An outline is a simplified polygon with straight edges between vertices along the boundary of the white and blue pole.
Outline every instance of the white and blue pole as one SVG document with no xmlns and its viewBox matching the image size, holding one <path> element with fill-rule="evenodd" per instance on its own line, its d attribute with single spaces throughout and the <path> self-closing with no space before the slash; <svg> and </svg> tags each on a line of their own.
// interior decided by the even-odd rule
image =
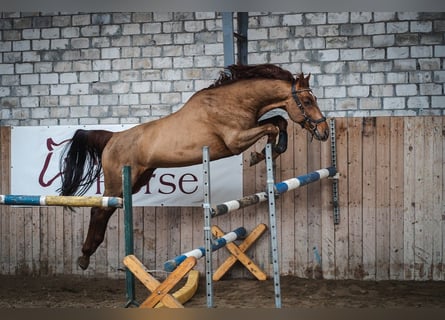
<svg viewBox="0 0 445 320">
<path fill-rule="evenodd" d="M 333 177 L 336 175 L 337 171 L 335 167 L 332 166 L 327 168 L 317 170 L 313 172 L 283 181 L 275 184 L 274 188 L 277 194 L 281 194 L 319 180 L 329 177 Z M 242 199 L 228 201 L 218 205 L 214 208 L 212 208 L 212 217 L 222 215 L 248 206 L 262 202 L 266 201 L 268 197 L 266 192 L 260 192 L 241 198 Z"/>
<path fill-rule="evenodd" d="M 193 256 L 198 259 L 204 256 L 206 251 L 204 247 L 200 247 L 195 249 L 188 252 L 182 254 L 172 259 L 165 262 L 164 265 L 164 270 L 170 272 L 174 271 L 187 257 Z M 247 233 L 246 229 L 244 227 L 240 227 L 236 229 L 213 241 L 212 246 L 212 252 L 217 250 L 223 247 L 227 244 L 236 240 L 241 239 L 245 237 Z"/>
</svg>

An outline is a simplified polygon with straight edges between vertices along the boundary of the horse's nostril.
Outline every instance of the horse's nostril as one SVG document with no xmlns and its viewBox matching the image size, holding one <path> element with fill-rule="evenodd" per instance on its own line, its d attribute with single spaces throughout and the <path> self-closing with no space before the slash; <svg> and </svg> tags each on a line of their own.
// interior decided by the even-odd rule
<svg viewBox="0 0 445 320">
<path fill-rule="evenodd" d="M 329 137 L 329 133 L 328 131 L 325 135 L 325 137 L 324 141 L 326 141 Z"/>
<path fill-rule="evenodd" d="M 329 130 L 324 130 L 322 134 L 318 134 L 319 140 L 324 141 L 326 141 L 329 137 Z"/>
</svg>

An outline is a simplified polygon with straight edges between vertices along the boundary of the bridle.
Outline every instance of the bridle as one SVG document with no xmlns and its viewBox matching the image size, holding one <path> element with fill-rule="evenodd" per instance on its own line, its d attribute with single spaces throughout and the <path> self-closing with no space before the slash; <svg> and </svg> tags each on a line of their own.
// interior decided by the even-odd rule
<svg viewBox="0 0 445 320">
<path fill-rule="evenodd" d="M 293 98 L 300 110 L 304 118 L 303 122 L 299 122 L 299 123 L 303 129 L 304 127 L 307 122 L 310 124 L 311 130 L 316 130 L 318 124 L 326 121 L 326 119 L 323 115 L 319 120 L 314 120 L 306 115 L 306 113 L 302 103 L 298 96 L 298 93 L 304 92 L 308 91 L 312 93 L 312 91 L 310 88 L 297 90 L 296 87 L 296 81 L 292 81 L 292 94 Z"/>
</svg>

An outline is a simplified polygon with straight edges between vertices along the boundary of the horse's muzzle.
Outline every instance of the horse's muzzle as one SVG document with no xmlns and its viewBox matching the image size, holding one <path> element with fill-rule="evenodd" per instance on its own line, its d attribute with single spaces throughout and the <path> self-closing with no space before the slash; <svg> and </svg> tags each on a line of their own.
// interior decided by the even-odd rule
<svg viewBox="0 0 445 320">
<path fill-rule="evenodd" d="M 323 129 L 321 130 L 320 131 L 317 124 L 311 131 L 312 134 L 317 140 L 325 142 L 329 137 L 329 128 L 327 125 L 323 125 Z M 326 124 L 326 122 L 322 123 L 325 124 Z"/>
</svg>

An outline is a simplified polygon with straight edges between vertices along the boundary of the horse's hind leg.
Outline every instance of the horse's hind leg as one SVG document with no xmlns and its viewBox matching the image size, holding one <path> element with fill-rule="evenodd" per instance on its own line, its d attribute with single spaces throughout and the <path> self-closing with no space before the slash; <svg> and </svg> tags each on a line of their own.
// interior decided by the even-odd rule
<svg viewBox="0 0 445 320">
<path fill-rule="evenodd" d="M 113 213 L 115 212 L 116 208 L 110 207 L 93 207 L 91 210 L 91 216 L 87 236 L 82 248 L 83 255 L 78 258 L 78 264 L 83 270 L 87 269 L 90 260 L 90 256 L 94 254 L 98 247 L 103 242 L 108 222 Z M 148 169 L 141 173 L 137 170 L 132 170 L 132 181 L 134 181 L 132 189 L 132 193 L 138 192 L 141 187 L 147 184 L 153 173 L 154 169 Z M 109 196 L 119 194 L 122 196 L 120 189 L 120 185 L 117 176 L 113 184 L 110 184 L 106 189 L 103 196 Z M 108 182 L 112 182 L 112 176 L 110 173 Z M 113 192 L 108 192 L 107 190 L 113 190 Z M 113 189 L 113 185 L 118 187 Z"/>
<path fill-rule="evenodd" d="M 272 143 L 273 146 L 272 151 L 272 158 L 275 159 L 281 154 L 287 150 L 288 139 L 287 128 L 288 123 L 286 119 L 279 115 L 260 121 L 259 125 L 270 123 L 278 127 L 279 129 L 278 141 L 275 145 L 275 141 L 268 141 L 268 143 Z M 256 152 L 252 152 L 250 158 L 250 167 L 264 160 L 265 158 L 265 147 L 261 153 Z"/>
<path fill-rule="evenodd" d="M 107 226 L 109 220 L 112 215 L 116 209 L 112 207 L 92 207 L 91 210 L 90 222 L 86 239 L 82 247 L 82 251 L 83 255 L 78 258 L 78 265 L 84 270 L 88 268 L 90 260 L 90 256 L 93 255 L 96 250 L 103 241 Z"/>
</svg>

